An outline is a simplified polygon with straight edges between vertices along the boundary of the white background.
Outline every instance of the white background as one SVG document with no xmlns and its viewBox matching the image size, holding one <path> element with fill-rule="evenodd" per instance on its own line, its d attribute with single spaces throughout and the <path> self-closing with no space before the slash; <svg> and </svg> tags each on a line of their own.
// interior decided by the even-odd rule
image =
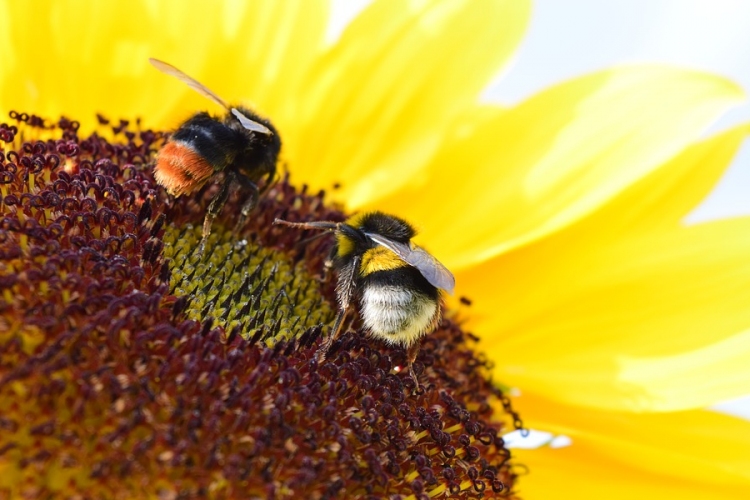
<svg viewBox="0 0 750 500">
<path fill-rule="evenodd" d="M 750 0 L 535 0 L 528 32 L 509 68 L 487 91 L 483 98 L 509 104 L 517 103 L 549 85 L 589 72 L 617 65 L 638 62 L 656 62 L 702 70 L 731 78 L 750 95 Z M 750 213 L 750 140 L 742 149 L 713 193 L 689 218 L 690 223 Z M 334 17 L 329 35 L 334 38 L 346 22 L 365 5 L 366 1 L 334 0 Z M 750 104 L 746 104 L 723 117 L 706 135 L 738 123 L 750 122 Z M 716 409 L 750 419 L 750 397 L 720 405 Z"/>
</svg>

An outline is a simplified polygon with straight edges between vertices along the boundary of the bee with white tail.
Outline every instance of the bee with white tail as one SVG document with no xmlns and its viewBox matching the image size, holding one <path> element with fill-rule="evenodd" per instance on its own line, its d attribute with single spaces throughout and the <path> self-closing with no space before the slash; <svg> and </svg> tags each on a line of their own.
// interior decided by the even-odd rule
<svg viewBox="0 0 750 500">
<path fill-rule="evenodd" d="M 353 217 L 342 223 L 324 221 L 301 223 L 293 223 L 277 219 L 274 223 L 300 228 L 333 231 L 337 240 L 332 252 L 332 264 L 337 273 L 337 294 L 339 310 L 330 334 L 323 344 L 321 352 L 323 356 L 342 332 L 342 325 L 346 315 L 354 303 L 358 304 L 363 323 L 370 334 L 390 344 L 397 344 L 406 348 L 409 373 L 417 386 L 418 382 L 412 366 L 419 351 L 421 338 L 435 329 L 441 318 L 441 289 L 452 294 L 455 283 L 454 277 L 446 267 L 424 250 L 410 242 L 417 232 L 403 219 L 380 212 L 367 212 Z"/>
</svg>

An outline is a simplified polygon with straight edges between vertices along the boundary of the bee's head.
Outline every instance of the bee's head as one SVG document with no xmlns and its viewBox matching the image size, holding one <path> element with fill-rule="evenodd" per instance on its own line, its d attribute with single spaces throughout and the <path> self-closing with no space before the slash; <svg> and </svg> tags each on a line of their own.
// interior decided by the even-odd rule
<svg viewBox="0 0 750 500">
<path fill-rule="evenodd" d="M 293 227 L 331 231 L 335 233 L 337 246 L 336 254 L 339 258 L 346 259 L 358 254 L 362 254 L 377 245 L 368 235 L 379 235 L 394 242 L 408 244 L 416 233 L 415 229 L 403 219 L 375 211 L 377 212 L 366 212 L 352 217 L 343 223 L 328 221 L 320 221 L 297 223 L 276 219 L 273 224 L 281 224 Z"/>
<path fill-rule="evenodd" d="M 261 151 L 265 158 L 259 158 L 260 161 L 275 165 L 281 148 L 281 139 L 277 130 L 269 120 L 242 106 L 236 106 L 228 113 L 224 119 L 224 124 L 230 128 L 241 131 L 251 137 L 249 148 Z M 265 132 L 260 131 L 265 128 Z"/>
<path fill-rule="evenodd" d="M 376 244 L 365 234 L 377 234 L 394 241 L 402 243 L 407 243 L 415 236 L 416 232 L 414 228 L 404 220 L 397 217 L 376 211 L 377 212 L 367 212 L 356 215 L 347 220 L 344 224 L 340 224 L 336 234 L 338 248 L 337 255 L 342 258 L 356 253 L 362 253 Z"/>
</svg>

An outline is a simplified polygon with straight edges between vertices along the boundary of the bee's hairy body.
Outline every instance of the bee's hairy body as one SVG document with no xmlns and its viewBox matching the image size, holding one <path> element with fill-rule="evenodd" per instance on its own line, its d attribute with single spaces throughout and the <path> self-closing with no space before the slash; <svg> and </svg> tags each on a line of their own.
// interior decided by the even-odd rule
<svg viewBox="0 0 750 500">
<path fill-rule="evenodd" d="M 418 270 L 405 262 L 389 249 L 366 240 L 351 239 L 345 232 L 337 236 L 334 265 L 339 268 L 340 275 L 352 277 L 353 297 L 358 303 L 361 317 L 365 327 L 373 335 L 388 343 L 409 347 L 435 328 L 440 319 L 440 292 L 424 278 Z M 415 232 L 405 222 L 398 220 L 399 226 L 393 224 L 394 217 L 368 213 L 350 220 L 347 224 L 362 230 L 377 233 L 397 241 L 408 242 Z M 340 297 L 347 292 L 340 290 Z M 358 269 L 352 269 L 356 264 Z"/>
<path fill-rule="evenodd" d="M 171 195 L 178 196 L 192 193 L 202 188 L 216 172 L 224 172 L 224 179 L 208 206 L 203 225 L 202 237 L 197 254 L 202 255 L 211 230 L 212 222 L 227 201 L 231 188 L 241 190 L 244 198 L 235 227 L 235 234 L 241 229 L 249 214 L 256 205 L 261 192 L 256 182 L 266 175 L 264 190 L 271 186 L 276 170 L 276 164 L 281 146 L 281 141 L 276 130 L 270 122 L 245 108 L 231 106 L 202 84 L 172 65 L 151 57 L 149 61 L 157 70 L 176 78 L 202 95 L 224 108 L 227 112 L 223 118 L 213 117 L 205 112 L 196 113 L 179 127 L 159 152 L 154 170 L 154 177 Z"/>
<path fill-rule="evenodd" d="M 358 298 L 362 319 L 365 326 L 373 335 L 391 344 L 398 344 L 408 347 L 434 328 L 440 320 L 439 293 L 414 267 L 403 265 L 390 269 L 384 269 L 368 272 L 368 268 L 363 265 L 360 269 L 359 284 L 357 288 L 361 291 Z M 390 250 L 380 247 L 367 252 L 384 251 L 393 254 Z"/>
<path fill-rule="evenodd" d="M 370 212 L 354 216 L 345 222 L 317 221 L 296 223 L 277 219 L 273 223 L 300 228 L 333 231 L 336 238 L 328 264 L 335 268 L 338 274 L 336 292 L 339 305 L 339 311 L 332 326 L 331 333 L 323 343 L 317 361 L 321 361 L 336 339 L 345 331 L 342 326 L 349 309 L 356 303 L 365 328 L 371 335 L 388 343 L 405 347 L 408 371 L 417 388 L 419 384 L 413 366 L 419 351 L 421 337 L 436 329 L 441 317 L 441 289 L 452 293 L 455 283 L 454 277 L 447 268 L 421 248 L 410 243 L 416 231 L 403 219 L 380 212 Z"/>
<path fill-rule="evenodd" d="M 237 107 L 243 114 L 264 125 L 275 133 L 271 136 L 248 133 L 233 115 L 227 114 L 222 120 L 205 112 L 195 114 L 180 126 L 173 134 L 164 148 L 159 154 L 155 172 L 156 180 L 164 185 L 171 194 L 177 196 L 194 192 L 203 186 L 214 173 L 230 169 L 236 170 L 239 175 L 253 182 L 257 182 L 265 175 L 273 176 L 280 147 L 278 135 L 270 122 L 244 108 Z"/>
</svg>

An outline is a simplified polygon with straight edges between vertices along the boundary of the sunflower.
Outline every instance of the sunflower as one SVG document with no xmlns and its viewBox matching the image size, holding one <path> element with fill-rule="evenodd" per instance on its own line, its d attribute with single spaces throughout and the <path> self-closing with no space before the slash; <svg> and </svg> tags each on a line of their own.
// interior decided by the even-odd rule
<svg viewBox="0 0 750 500">
<path fill-rule="evenodd" d="M 750 130 L 743 125 L 702 140 L 706 127 L 744 97 L 742 91 L 721 77 L 663 66 L 634 66 L 605 70 L 556 85 L 511 108 L 478 102 L 479 93 L 511 59 L 528 22 L 531 6 L 519 0 L 415 2 L 393 0 L 373 2 L 332 42 L 325 36 L 330 5 L 326 1 L 229 3 L 219 5 L 170 3 L 4 2 L 0 11 L 0 30 L 6 50 L 0 73 L 1 109 L 29 110 L 44 116 L 74 116 L 92 130 L 96 112 L 119 118 L 141 116 L 147 126 L 169 128 L 208 103 L 148 67 L 149 55 L 171 62 L 224 96 L 253 99 L 248 103 L 273 120 L 284 140 L 283 159 L 294 183 L 324 190 L 349 212 L 375 208 L 396 213 L 418 224 L 422 243 L 457 274 L 457 295 L 468 300 L 448 304 L 464 325 L 478 335 L 496 381 L 521 390 L 515 403 L 527 426 L 571 437 L 572 445 L 513 452 L 530 473 L 516 487 L 522 498 L 745 498 L 750 480 L 750 422 L 704 410 L 707 406 L 748 392 L 750 221 L 747 217 L 686 226 L 683 219 L 709 192 Z"/>
</svg>

